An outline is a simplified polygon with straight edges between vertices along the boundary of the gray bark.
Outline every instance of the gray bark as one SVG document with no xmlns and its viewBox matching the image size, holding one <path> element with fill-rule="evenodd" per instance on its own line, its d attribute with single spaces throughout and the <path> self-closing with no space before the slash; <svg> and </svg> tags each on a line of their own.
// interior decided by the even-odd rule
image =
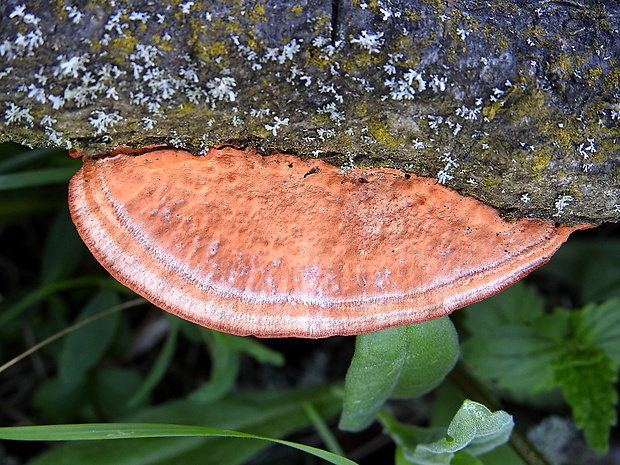
<svg viewBox="0 0 620 465">
<path fill-rule="evenodd" d="M 82 1 L 45 3 L 29 0 L 4 0 L 0 6 L 0 138 L 37 146 L 65 146 L 95 154 L 120 145 L 174 144 L 199 152 L 211 144 L 235 140 L 267 152 L 276 149 L 324 159 L 339 166 L 390 166 L 429 176 L 500 209 L 508 216 L 528 215 L 567 223 L 613 221 L 620 219 L 620 158 L 618 146 L 620 116 L 619 7 L 615 1 L 565 0 L 480 1 L 476 0 L 356 0 L 161 2 L 142 0 L 108 2 Z"/>
</svg>

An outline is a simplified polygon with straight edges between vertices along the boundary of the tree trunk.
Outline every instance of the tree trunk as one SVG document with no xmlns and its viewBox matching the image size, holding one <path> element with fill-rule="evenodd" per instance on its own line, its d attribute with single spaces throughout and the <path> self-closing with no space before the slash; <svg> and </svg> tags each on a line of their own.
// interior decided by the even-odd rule
<svg viewBox="0 0 620 465">
<path fill-rule="evenodd" d="M 157 2 L 142 0 L 107 1 L 37 2 L 30 0 L 4 0 L 0 6 L 0 139 L 35 145 L 66 146 L 93 153 L 123 145 L 172 144 L 200 152 L 211 144 L 234 140 L 266 151 L 280 150 L 323 159 L 340 166 L 391 166 L 427 176 L 496 207 L 509 216 L 526 215 L 569 223 L 615 221 L 620 218 L 620 159 L 617 142 L 620 135 L 619 46 L 620 8 L 615 1 L 567 0 L 356 0 Z"/>
</svg>

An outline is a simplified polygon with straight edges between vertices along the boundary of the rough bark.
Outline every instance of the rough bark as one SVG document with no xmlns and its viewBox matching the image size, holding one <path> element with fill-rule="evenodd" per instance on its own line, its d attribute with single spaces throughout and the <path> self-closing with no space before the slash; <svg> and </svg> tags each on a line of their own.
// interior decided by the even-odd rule
<svg viewBox="0 0 620 465">
<path fill-rule="evenodd" d="M 501 209 L 508 216 L 528 215 L 567 223 L 613 221 L 620 219 L 620 156 L 617 143 L 620 134 L 619 49 L 620 8 L 615 1 L 553 0 L 367 0 L 158 2 L 142 0 L 108 2 L 3 0 L 0 9 L 0 138 L 29 144 L 73 147 L 93 154 L 122 144 L 137 146 L 163 142 L 200 151 L 210 144 L 238 140 L 267 152 L 276 149 L 324 159 L 339 166 L 391 166 L 428 176 Z"/>
</svg>

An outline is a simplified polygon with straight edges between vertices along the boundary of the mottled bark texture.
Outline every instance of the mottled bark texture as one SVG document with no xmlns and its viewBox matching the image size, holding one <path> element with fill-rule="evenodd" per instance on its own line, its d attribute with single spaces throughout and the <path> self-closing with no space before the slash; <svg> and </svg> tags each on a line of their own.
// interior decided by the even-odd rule
<svg viewBox="0 0 620 465">
<path fill-rule="evenodd" d="M 237 140 L 267 152 L 276 149 L 324 159 L 339 166 L 390 166 L 428 176 L 499 208 L 509 216 L 526 215 L 565 222 L 616 221 L 620 218 L 620 155 L 617 144 L 620 133 L 619 47 L 620 7 L 615 1 L 565 0 L 424 0 L 204 1 L 165 2 L 142 0 L 36 2 L 32 0 L 4 0 L 0 5 L 0 138 L 29 144 L 73 147 L 93 154 L 116 146 L 167 143 L 200 151 L 211 144 Z"/>
</svg>

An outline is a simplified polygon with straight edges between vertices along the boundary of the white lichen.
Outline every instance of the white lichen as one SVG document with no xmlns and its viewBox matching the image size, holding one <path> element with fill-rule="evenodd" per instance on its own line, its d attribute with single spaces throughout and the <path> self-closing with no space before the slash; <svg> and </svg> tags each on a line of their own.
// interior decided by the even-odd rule
<svg viewBox="0 0 620 465">
<path fill-rule="evenodd" d="M 35 118 L 30 114 L 30 109 L 27 107 L 21 107 L 12 102 L 8 102 L 9 107 L 4 113 L 4 118 L 7 124 L 17 123 L 21 122 L 25 122 L 31 125 Z"/>
<path fill-rule="evenodd" d="M 437 173 L 437 177 L 439 184 L 444 184 L 455 177 L 449 173 L 459 166 L 459 163 L 451 157 L 451 152 L 445 152 L 440 158 L 441 160 L 446 162 L 446 165 Z"/>
<path fill-rule="evenodd" d="M 564 210 L 574 198 L 572 195 L 563 195 L 558 198 L 555 203 L 556 212 L 554 216 L 558 216 L 564 213 Z"/>
<path fill-rule="evenodd" d="M 366 30 L 362 30 L 360 36 L 351 39 L 350 42 L 354 44 L 357 44 L 366 49 L 370 53 L 379 53 L 381 48 L 384 43 L 384 38 L 383 40 L 384 32 L 371 33 Z"/>
<path fill-rule="evenodd" d="M 343 123 L 346 119 L 345 113 L 343 111 L 339 111 L 336 105 L 333 101 L 332 103 L 325 105 L 317 110 L 317 114 L 327 114 L 331 120 L 339 126 Z"/>
<path fill-rule="evenodd" d="M 208 89 L 208 94 L 213 98 L 217 100 L 227 100 L 232 102 L 236 100 L 237 95 L 234 89 L 237 85 L 234 77 L 228 76 L 216 77 L 210 80 L 206 84 Z"/>
<path fill-rule="evenodd" d="M 95 110 L 90 113 L 92 116 L 88 118 L 89 123 L 95 128 L 95 135 L 105 134 L 115 125 L 123 119 L 121 115 L 116 111 L 108 113 L 101 110 Z"/>
<path fill-rule="evenodd" d="M 64 55 L 58 55 L 57 60 L 61 62 L 54 68 L 54 76 L 60 76 L 62 77 L 67 76 L 73 78 L 78 78 L 82 72 L 86 70 L 86 64 L 90 62 L 88 52 L 79 56 L 75 56 L 68 58 Z"/>
<path fill-rule="evenodd" d="M 274 116 L 273 123 L 272 125 L 266 124 L 264 126 L 266 130 L 271 131 L 274 136 L 276 136 L 280 127 L 284 125 L 288 125 L 289 123 L 289 118 L 281 118 L 277 116 Z"/>
</svg>

